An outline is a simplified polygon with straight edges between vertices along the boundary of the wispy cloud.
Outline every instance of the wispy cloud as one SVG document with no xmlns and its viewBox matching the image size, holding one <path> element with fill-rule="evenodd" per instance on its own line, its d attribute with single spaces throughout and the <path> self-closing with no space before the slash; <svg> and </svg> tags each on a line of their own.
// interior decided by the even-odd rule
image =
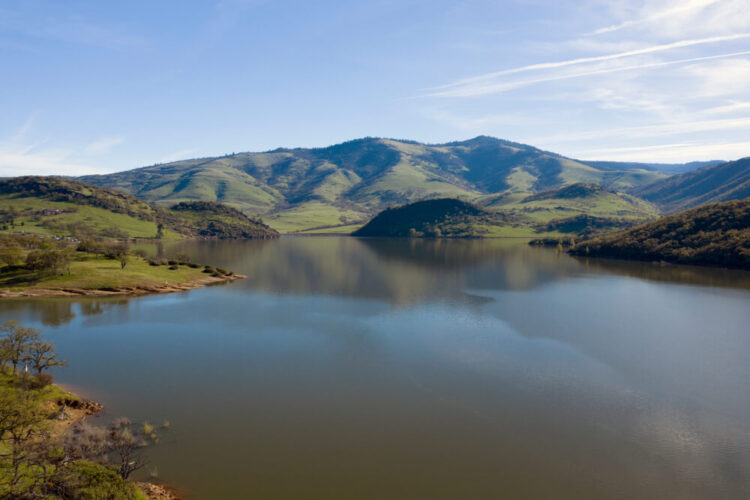
<svg viewBox="0 0 750 500">
<path fill-rule="evenodd" d="M 511 81 L 492 83 L 488 83 L 501 77 L 533 71 L 555 69 L 587 64 L 604 62 L 631 57 L 645 55 L 698 45 L 709 44 L 750 38 L 750 33 L 737 34 L 688 40 L 658 45 L 616 53 L 554 62 L 534 64 L 490 73 L 460 80 L 449 84 L 436 87 L 426 96 L 439 97 L 466 97 L 498 92 L 534 83 L 599 74 L 609 72 L 677 64 L 720 57 L 730 57 L 734 55 L 747 54 L 747 51 L 702 58 L 694 58 L 672 61 L 635 65 L 623 68 L 613 68 L 590 71 L 569 75 L 555 75 L 522 81 Z"/>
<path fill-rule="evenodd" d="M 535 84 L 619 72 L 655 68 L 721 59 L 750 55 L 750 51 L 743 51 L 716 55 L 667 61 L 651 62 L 633 65 L 612 67 L 579 72 L 553 74 L 537 78 L 522 80 L 511 80 L 489 84 L 471 84 L 426 94 L 426 97 L 470 97 L 503 92 Z"/>
<path fill-rule="evenodd" d="M 90 155 L 105 154 L 110 152 L 115 147 L 125 142 L 125 137 L 105 137 L 92 142 L 83 149 L 83 154 Z"/>
<path fill-rule="evenodd" d="M 590 130 L 577 132 L 554 134 L 547 136 L 534 138 L 533 143 L 538 144 L 561 144 L 609 138 L 628 139 L 642 139 L 663 136 L 678 136 L 684 134 L 723 130 L 750 129 L 750 116 L 740 118 L 732 118 L 711 120 L 679 121 L 649 125 L 642 125 L 631 127 L 625 127 Z"/>
<path fill-rule="evenodd" d="M 700 159 L 705 160 L 714 159 L 733 160 L 747 156 L 750 151 L 750 142 L 744 140 L 743 142 L 721 143 L 689 143 L 667 144 L 644 147 L 596 149 L 570 152 L 567 153 L 576 158 L 593 161 L 599 160 L 648 162 L 688 162 Z"/>
<path fill-rule="evenodd" d="M 681 13 L 705 8 L 717 3 L 721 0 L 683 0 L 678 5 L 667 8 L 638 19 L 629 20 L 593 31 L 591 34 L 598 35 L 606 33 L 610 33 L 635 26 L 646 24 L 661 20 Z"/>
<path fill-rule="evenodd" d="M 83 175 L 101 172 L 101 169 L 71 160 L 71 152 L 67 150 L 49 150 L 42 152 L 36 152 L 27 148 L 16 148 L 5 145 L 0 145 L 0 176 L 41 175 Z"/>
</svg>

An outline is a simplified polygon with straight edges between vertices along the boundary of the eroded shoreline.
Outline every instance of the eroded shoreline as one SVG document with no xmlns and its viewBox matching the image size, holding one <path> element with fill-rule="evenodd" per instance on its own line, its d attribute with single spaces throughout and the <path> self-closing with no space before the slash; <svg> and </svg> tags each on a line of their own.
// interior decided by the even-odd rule
<svg viewBox="0 0 750 500">
<path fill-rule="evenodd" d="M 49 288 L 30 288 L 23 290 L 14 290 L 4 289 L 0 290 L 0 298 L 41 298 L 64 297 L 97 296 L 138 296 L 181 292 L 234 281 L 247 277 L 243 275 L 233 274 L 220 276 L 208 276 L 182 283 L 166 283 L 162 285 L 153 284 L 116 287 L 112 288 L 79 288 L 71 287 Z"/>
</svg>

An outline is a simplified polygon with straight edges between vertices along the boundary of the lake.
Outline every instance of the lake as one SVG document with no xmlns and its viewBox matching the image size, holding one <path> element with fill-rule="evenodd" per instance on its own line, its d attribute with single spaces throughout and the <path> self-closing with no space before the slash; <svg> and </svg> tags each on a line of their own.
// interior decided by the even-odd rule
<svg viewBox="0 0 750 500">
<path fill-rule="evenodd" d="M 183 293 L 139 298 L 12 300 L 0 301 L 0 320 L 18 319 L 23 325 L 41 327 L 69 366 L 56 372 L 56 380 L 106 405 L 99 422 L 122 415 L 155 423 L 168 419 L 172 427 L 148 453 L 161 481 L 183 488 L 190 498 L 359 499 L 622 498 L 749 498 L 750 486 L 750 272 L 573 258 L 513 240 L 427 241 L 320 237 L 241 242 L 180 242 L 147 249 L 167 256 L 183 250 L 198 262 L 221 266 L 249 276 L 244 280 Z"/>
</svg>

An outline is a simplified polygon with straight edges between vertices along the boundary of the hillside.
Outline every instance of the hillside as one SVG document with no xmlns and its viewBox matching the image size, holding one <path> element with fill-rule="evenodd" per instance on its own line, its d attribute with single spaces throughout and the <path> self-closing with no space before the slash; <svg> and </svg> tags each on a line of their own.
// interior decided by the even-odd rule
<svg viewBox="0 0 750 500">
<path fill-rule="evenodd" d="M 182 234 L 191 235 L 206 238 L 261 239 L 268 239 L 277 237 L 278 233 L 274 230 L 260 221 L 251 219 L 237 209 L 213 202 L 199 201 L 195 202 L 182 202 L 170 207 L 170 214 L 177 216 L 172 225 Z"/>
<path fill-rule="evenodd" d="M 529 146 L 483 136 L 471 140 L 433 145 L 388 139 L 364 138 L 324 148 L 304 149 L 281 149 L 260 153 L 240 153 L 221 157 L 186 160 L 107 175 L 82 177 L 86 182 L 126 191 L 143 199 L 164 206 L 184 201 L 218 201 L 253 215 L 263 215 L 270 225 L 284 232 L 348 226 L 360 224 L 379 211 L 395 204 L 404 204 L 431 197 L 458 197 L 471 200 L 490 195 L 509 192 L 530 194 L 579 182 L 594 183 L 620 191 L 664 178 L 664 174 L 639 168 L 598 168 Z"/>
<path fill-rule="evenodd" d="M 706 167 L 690 172 L 667 178 L 648 185 L 637 187 L 630 190 L 630 194 L 655 203 L 668 212 L 673 212 L 709 203 L 742 199 L 750 196 L 750 157 L 739 160 Z"/>
<path fill-rule="evenodd" d="M 478 199 L 476 202 L 488 210 L 500 211 L 535 228 L 540 232 L 555 232 L 579 234 L 587 234 L 595 231 L 627 227 L 659 217 L 659 211 L 653 204 L 622 193 L 593 184 L 576 183 L 557 189 L 553 189 L 530 195 L 523 193 L 507 193 Z"/>
<path fill-rule="evenodd" d="M 500 225 L 512 223 L 503 216 L 485 211 L 474 205 L 460 200 L 447 198 L 420 201 L 395 208 L 390 208 L 383 211 L 361 228 L 351 234 L 355 236 L 366 237 L 417 237 L 440 238 L 456 238 L 479 237 L 486 235 L 488 225 Z"/>
<path fill-rule="evenodd" d="M 575 255 L 649 261 L 663 261 L 684 264 L 706 265 L 750 269 L 750 198 L 740 201 L 735 201 L 706 205 L 662 218 L 656 221 L 614 234 L 609 234 L 583 241 L 574 246 L 569 252 Z"/>
<path fill-rule="evenodd" d="M 273 237 L 278 235 L 275 231 L 258 221 L 251 220 L 242 213 L 219 204 L 200 206 L 177 207 L 170 209 L 155 206 L 121 191 L 90 185 L 77 180 L 54 177 L 40 177 L 28 176 L 0 180 L 0 232 L 22 232 L 52 236 L 75 236 L 79 238 L 139 238 L 224 237 L 228 238 Z"/>
</svg>

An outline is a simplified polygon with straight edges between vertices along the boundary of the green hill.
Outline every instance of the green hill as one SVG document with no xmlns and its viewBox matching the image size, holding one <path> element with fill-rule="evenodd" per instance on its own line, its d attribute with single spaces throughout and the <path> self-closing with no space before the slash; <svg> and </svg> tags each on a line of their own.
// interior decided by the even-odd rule
<svg viewBox="0 0 750 500">
<path fill-rule="evenodd" d="M 390 139 L 364 138 L 324 148 L 302 149 L 281 149 L 260 153 L 242 153 L 225 156 L 181 161 L 112 174 L 82 177 L 86 182 L 126 191 L 143 199 L 164 206 L 184 201 L 217 201 L 254 215 L 262 215 L 270 224 L 283 232 L 339 229 L 344 230 L 362 223 L 378 212 L 392 205 L 408 203 L 432 197 L 449 197 L 473 200 L 501 193 L 519 193 L 527 195 L 579 182 L 592 183 L 620 191 L 664 178 L 664 174 L 639 168 L 598 168 L 529 146 L 483 136 L 466 141 L 432 145 Z"/>
<path fill-rule="evenodd" d="M 657 204 L 669 213 L 709 203 L 742 199 L 750 196 L 750 157 L 735 161 L 709 166 L 693 171 L 667 178 L 644 186 L 634 188 L 629 192 L 634 195 Z"/>
<path fill-rule="evenodd" d="M 481 225 L 495 222 L 493 215 L 469 203 L 460 200 L 448 198 L 441 198 L 416 202 L 399 207 L 387 209 L 381 212 L 364 226 L 353 233 L 354 236 L 369 237 L 418 237 L 451 238 L 478 237 L 482 234 Z"/>
<path fill-rule="evenodd" d="M 706 265 L 750 269 L 750 198 L 744 200 L 710 204 L 665 217 L 655 221 L 621 232 L 605 235 L 580 242 L 569 251 L 575 255 L 651 261 L 663 261 L 684 264 Z"/>
<path fill-rule="evenodd" d="M 508 193 L 480 198 L 476 202 L 488 210 L 500 211 L 535 228 L 540 232 L 554 232 L 584 234 L 607 229 L 627 227 L 656 218 L 659 214 L 658 209 L 652 204 L 629 195 L 611 190 L 595 184 L 575 183 L 561 188 L 553 189 L 530 195 L 526 193 Z"/>
<path fill-rule="evenodd" d="M 79 238 L 152 238 L 161 237 L 167 239 L 186 237 L 276 237 L 277 233 L 261 222 L 252 220 L 236 210 L 217 204 L 168 208 L 157 207 L 124 192 L 92 185 L 76 180 L 64 178 L 27 176 L 0 180 L 0 232 L 21 232 L 51 236 L 75 236 Z"/>
</svg>

